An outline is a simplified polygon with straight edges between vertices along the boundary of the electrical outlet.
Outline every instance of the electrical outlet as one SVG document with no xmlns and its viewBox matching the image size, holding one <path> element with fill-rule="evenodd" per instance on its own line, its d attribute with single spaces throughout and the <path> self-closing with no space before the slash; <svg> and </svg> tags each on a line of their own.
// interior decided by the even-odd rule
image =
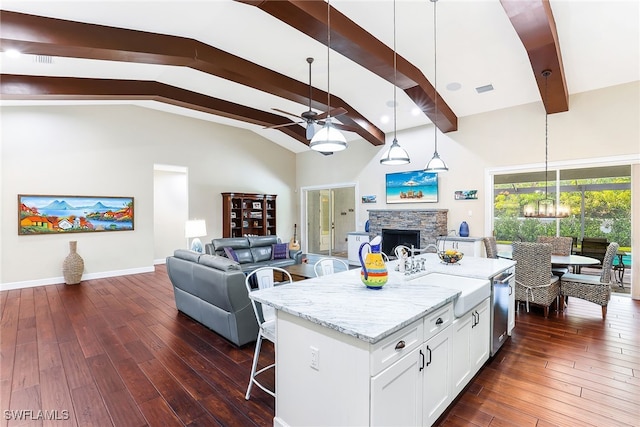
<svg viewBox="0 0 640 427">
<path fill-rule="evenodd" d="M 315 347 L 311 346 L 310 347 L 310 367 L 316 370 L 319 370 L 319 349 Z"/>
</svg>

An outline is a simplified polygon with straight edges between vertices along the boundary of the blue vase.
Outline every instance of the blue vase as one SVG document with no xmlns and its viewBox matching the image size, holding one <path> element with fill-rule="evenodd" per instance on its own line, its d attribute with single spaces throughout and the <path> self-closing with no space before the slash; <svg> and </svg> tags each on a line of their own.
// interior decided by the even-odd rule
<svg viewBox="0 0 640 427">
<path fill-rule="evenodd" d="M 463 237 L 468 237 L 469 235 L 469 228 L 467 223 L 465 222 L 467 221 L 463 221 L 460 226 L 459 233 L 460 236 Z"/>
</svg>

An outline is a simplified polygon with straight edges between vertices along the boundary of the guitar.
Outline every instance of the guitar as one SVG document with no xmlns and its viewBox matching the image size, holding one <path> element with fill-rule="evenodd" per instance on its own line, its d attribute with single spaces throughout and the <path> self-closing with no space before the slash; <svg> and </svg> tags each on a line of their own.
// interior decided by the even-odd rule
<svg viewBox="0 0 640 427">
<path fill-rule="evenodd" d="M 292 250 L 300 250 L 300 246 L 299 241 L 298 241 L 296 236 L 297 232 L 297 224 L 294 224 L 294 234 L 289 243 L 289 249 Z"/>
</svg>

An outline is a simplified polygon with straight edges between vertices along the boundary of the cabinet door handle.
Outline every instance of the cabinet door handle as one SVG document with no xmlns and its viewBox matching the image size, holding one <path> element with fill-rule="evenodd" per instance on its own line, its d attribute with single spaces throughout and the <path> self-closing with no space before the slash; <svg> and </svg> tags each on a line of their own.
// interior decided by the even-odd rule
<svg viewBox="0 0 640 427">
<path fill-rule="evenodd" d="M 424 369 L 425 363 L 425 356 L 422 350 L 419 351 L 421 359 L 421 364 L 419 370 L 420 371 L 422 371 Z"/>
<path fill-rule="evenodd" d="M 427 368 L 431 363 L 432 361 L 432 354 L 431 350 L 428 345 L 427 348 L 427 350 L 429 354 L 429 360 L 426 364 Z"/>
<path fill-rule="evenodd" d="M 513 291 L 513 288 L 511 284 L 509 284 L 509 295 L 512 295 Z"/>
<path fill-rule="evenodd" d="M 396 344 L 395 349 L 398 350 L 405 348 L 406 343 L 405 342 L 403 339 Z"/>
<path fill-rule="evenodd" d="M 435 323 L 436 325 L 440 325 L 444 323 L 442 318 L 439 317 L 436 321 Z"/>
</svg>

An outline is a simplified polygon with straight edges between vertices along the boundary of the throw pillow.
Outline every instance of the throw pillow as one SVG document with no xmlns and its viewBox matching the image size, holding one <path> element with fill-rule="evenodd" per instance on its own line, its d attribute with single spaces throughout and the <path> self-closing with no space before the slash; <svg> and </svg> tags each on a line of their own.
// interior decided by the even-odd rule
<svg viewBox="0 0 640 427">
<path fill-rule="evenodd" d="M 223 248 L 227 258 L 228 258 L 237 262 L 238 262 L 238 258 L 233 248 L 229 247 L 225 247 Z"/>
<path fill-rule="evenodd" d="M 288 244 L 286 243 L 282 243 L 280 244 L 273 244 L 272 247 L 272 255 L 271 259 L 273 260 L 280 259 L 284 259 L 288 258 Z"/>
</svg>

